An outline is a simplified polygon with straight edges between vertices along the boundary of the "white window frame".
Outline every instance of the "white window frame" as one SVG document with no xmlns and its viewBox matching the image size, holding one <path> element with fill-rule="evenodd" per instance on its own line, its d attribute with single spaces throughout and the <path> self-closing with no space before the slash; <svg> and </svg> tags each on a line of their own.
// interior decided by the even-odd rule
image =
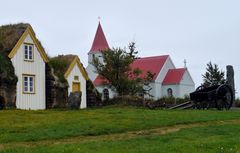
<svg viewBox="0 0 240 153">
<path fill-rule="evenodd" d="M 23 78 L 22 76 L 23 80 L 23 93 L 26 94 L 35 94 L 35 75 L 29 75 L 23 74 Z"/>
<path fill-rule="evenodd" d="M 34 61 L 34 45 L 33 44 L 25 43 L 24 44 L 24 60 L 27 61 Z"/>
</svg>

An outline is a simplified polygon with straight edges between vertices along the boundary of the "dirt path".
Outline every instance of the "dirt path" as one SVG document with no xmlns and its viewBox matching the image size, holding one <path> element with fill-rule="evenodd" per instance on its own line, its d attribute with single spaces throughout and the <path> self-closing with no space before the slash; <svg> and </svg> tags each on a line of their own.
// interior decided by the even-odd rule
<svg viewBox="0 0 240 153">
<path fill-rule="evenodd" d="M 214 125 L 222 125 L 239 124 L 240 126 L 240 119 L 236 119 L 238 120 L 217 121 L 200 122 L 196 123 L 184 124 L 180 124 L 172 126 L 168 126 L 159 128 L 144 130 L 128 132 L 116 134 L 112 134 L 95 136 L 84 136 L 72 137 L 60 139 L 35 141 L 31 142 L 15 142 L 3 144 L 0 144 L 0 151 L 4 149 L 15 147 L 32 147 L 46 145 L 50 146 L 53 145 L 65 144 L 80 143 L 88 142 L 101 141 L 110 141 L 123 140 L 140 137 L 151 135 L 164 135 L 170 133 L 176 132 L 182 129 L 186 129 L 196 127 L 204 127 Z"/>
</svg>

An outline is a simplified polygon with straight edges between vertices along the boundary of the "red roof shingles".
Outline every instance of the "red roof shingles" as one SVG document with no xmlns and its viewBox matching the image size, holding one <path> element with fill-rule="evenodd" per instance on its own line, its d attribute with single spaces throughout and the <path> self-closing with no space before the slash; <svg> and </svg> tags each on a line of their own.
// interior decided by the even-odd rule
<svg viewBox="0 0 240 153">
<path fill-rule="evenodd" d="M 95 36 L 92 46 L 90 50 L 90 52 L 98 52 L 103 51 L 109 48 L 109 46 L 103 31 L 101 26 L 100 22 L 99 22 L 97 30 Z"/>
<path fill-rule="evenodd" d="M 187 69 L 185 68 L 181 68 L 177 69 L 169 69 L 167 74 L 166 74 L 165 78 L 163 82 L 163 85 L 180 84 L 181 80 L 182 80 L 183 76 Z"/>
<path fill-rule="evenodd" d="M 142 73 L 140 77 L 142 77 L 142 78 L 147 75 L 145 74 L 149 71 L 154 74 L 155 74 L 153 80 L 156 80 L 157 77 L 163 67 L 169 56 L 170 55 L 165 55 L 161 56 L 157 56 L 141 58 L 135 60 L 132 65 L 131 64 L 132 69 L 138 68 L 143 71 L 142 72 Z"/>
</svg>

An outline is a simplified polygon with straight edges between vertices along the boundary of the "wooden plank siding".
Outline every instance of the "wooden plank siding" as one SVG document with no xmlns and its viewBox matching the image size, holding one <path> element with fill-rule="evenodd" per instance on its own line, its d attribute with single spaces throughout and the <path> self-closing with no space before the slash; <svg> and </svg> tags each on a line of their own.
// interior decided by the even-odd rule
<svg viewBox="0 0 240 153">
<path fill-rule="evenodd" d="M 14 56 L 11 60 L 15 69 L 15 73 L 18 78 L 17 86 L 16 107 L 19 109 L 30 109 L 35 110 L 42 109 L 46 109 L 46 96 L 45 89 L 46 91 L 45 82 L 46 77 L 45 74 L 45 63 L 31 37 L 28 35 L 25 39 L 23 44 L 18 48 L 18 50 Z M 31 94 L 24 94 L 23 91 L 23 75 L 29 75 L 27 74 L 36 76 L 35 77 L 35 93 Z M 34 45 L 33 49 L 34 55 L 34 60 L 30 62 L 28 61 L 24 61 L 24 43 L 29 43 Z"/>
</svg>

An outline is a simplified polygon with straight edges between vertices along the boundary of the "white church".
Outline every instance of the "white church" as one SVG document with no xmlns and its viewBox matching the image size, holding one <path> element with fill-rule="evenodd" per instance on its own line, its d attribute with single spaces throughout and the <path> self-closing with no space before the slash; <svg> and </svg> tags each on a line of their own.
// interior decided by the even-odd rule
<svg viewBox="0 0 240 153">
<path fill-rule="evenodd" d="M 161 55 L 159 56 L 144 57 L 142 58 L 136 59 L 132 65 L 131 64 L 132 68 L 138 68 L 142 70 L 143 74 L 149 71 L 155 75 L 152 82 L 150 84 L 151 88 L 150 94 L 154 97 L 149 97 L 146 95 L 143 96 L 146 98 L 151 98 L 155 100 L 159 99 L 163 97 L 171 97 L 182 98 L 195 90 L 195 85 L 193 80 L 187 68 L 186 67 L 182 68 L 176 68 L 174 64 L 169 55 Z M 88 54 L 88 61 L 87 72 L 90 79 L 93 83 L 98 91 L 102 94 L 102 100 L 117 96 L 117 93 L 106 85 L 103 77 L 96 73 L 95 68 L 92 64 L 93 57 L 97 57 L 102 63 L 103 61 L 101 55 L 103 51 L 109 48 L 109 46 L 101 26 L 100 21 L 95 35 L 95 37 L 92 46 Z"/>
</svg>

